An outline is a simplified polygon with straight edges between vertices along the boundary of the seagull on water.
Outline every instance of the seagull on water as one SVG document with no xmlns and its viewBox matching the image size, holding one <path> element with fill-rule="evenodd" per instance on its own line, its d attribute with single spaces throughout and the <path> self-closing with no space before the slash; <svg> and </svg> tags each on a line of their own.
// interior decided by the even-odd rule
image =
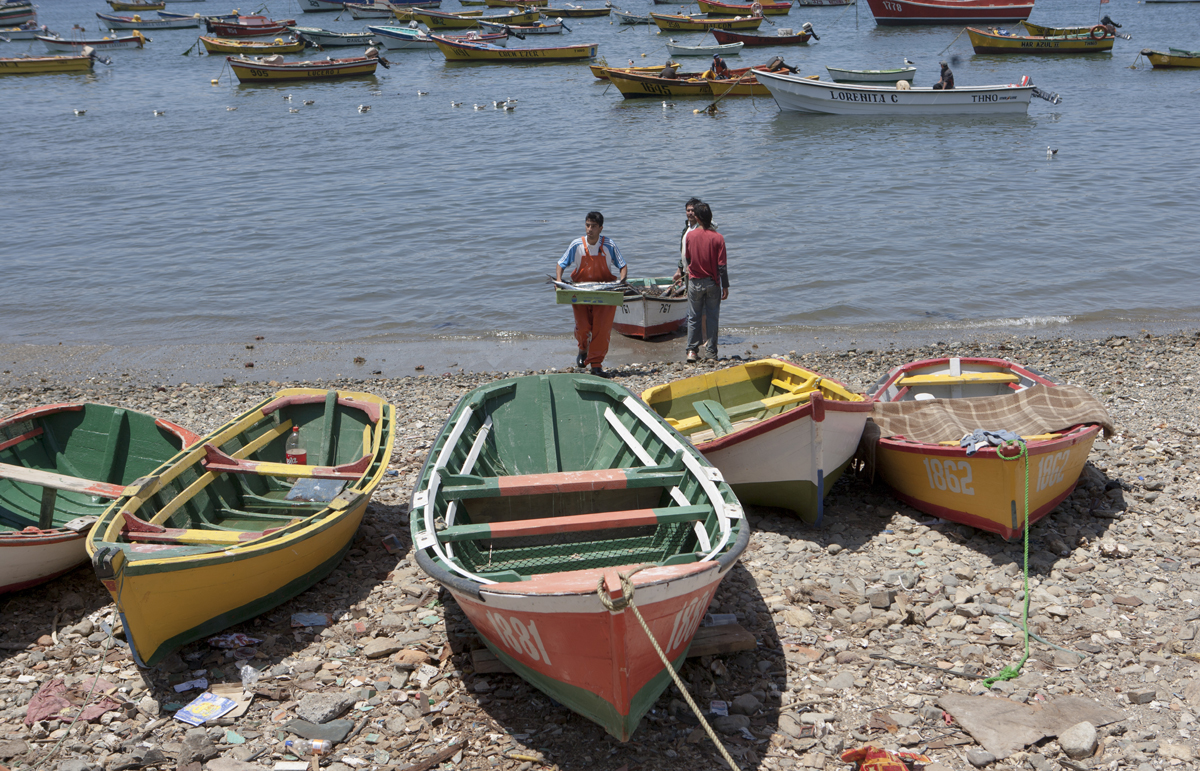
<svg viewBox="0 0 1200 771">
<path fill-rule="evenodd" d="M 361 113 L 365 113 L 371 110 L 371 106 L 367 105 L 360 105 L 357 110 Z"/>
<path fill-rule="evenodd" d="M 165 115 L 165 111 L 155 109 L 157 110 L 153 110 L 153 115 L 156 116 L 163 116 Z"/>
<path fill-rule="evenodd" d="M 510 112 L 515 110 L 516 105 L 507 102 L 503 104 L 503 109 Z"/>
<path fill-rule="evenodd" d="M 296 108 L 289 108 L 289 113 L 290 113 L 294 114 L 299 112 L 300 111 Z"/>
<path fill-rule="evenodd" d="M 662 106 L 664 110 L 668 108 L 674 108 L 674 103 L 670 103 L 663 100 L 662 105 Z"/>
<path fill-rule="evenodd" d="M 303 103 L 304 105 L 309 106 L 315 104 L 315 100 L 304 100 Z"/>
<path fill-rule="evenodd" d="M 452 101 L 451 104 L 452 107 L 458 107 L 462 106 L 463 102 L 458 102 Z"/>
<path fill-rule="evenodd" d="M 239 108 L 236 106 L 228 106 L 227 105 L 226 110 L 231 112 L 235 111 Z"/>
<path fill-rule="evenodd" d="M 291 101 L 292 97 L 290 94 L 283 96 L 283 100 L 286 101 Z"/>
<path fill-rule="evenodd" d="M 76 116 L 84 116 L 86 112 L 86 110 L 82 110 L 77 109 L 73 110 L 73 111 Z"/>
<path fill-rule="evenodd" d="M 420 97 L 424 96 L 429 95 L 428 91 L 417 90 L 417 96 Z"/>
<path fill-rule="evenodd" d="M 1046 152 L 1046 160 L 1052 160 L 1054 156 L 1059 151 L 1056 149 L 1052 149 L 1048 145 Z"/>
<path fill-rule="evenodd" d="M 508 103 L 505 101 L 493 101 L 492 104 L 495 109 L 501 109 Z"/>
<path fill-rule="evenodd" d="M 481 105 L 476 103 L 475 105 L 474 103 L 474 109 L 478 111 L 478 110 L 482 110 L 485 109 L 485 105 Z"/>
</svg>

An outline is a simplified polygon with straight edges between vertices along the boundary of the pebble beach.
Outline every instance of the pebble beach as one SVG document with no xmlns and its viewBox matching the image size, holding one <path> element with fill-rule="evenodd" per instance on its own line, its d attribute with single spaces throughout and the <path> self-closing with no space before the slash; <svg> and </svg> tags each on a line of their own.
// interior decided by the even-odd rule
<svg viewBox="0 0 1200 771">
<path fill-rule="evenodd" d="M 896 501 L 882 484 L 848 473 L 830 491 L 823 525 L 811 528 L 785 512 L 750 507 L 751 544 L 720 587 L 709 613 L 730 614 L 757 639 L 755 650 L 690 658 L 680 674 L 699 705 L 726 701 L 729 713 L 712 719 L 724 745 L 742 769 L 844 769 L 841 751 L 867 744 L 928 755 L 927 769 L 1194 769 L 1200 752 L 1200 542 L 1196 522 L 1200 507 L 1200 416 L 1195 395 L 1200 364 L 1200 331 L 1153 332 L 1086 339 L 1004 336 L 903 347 L 802 352 L 763 345 L 752 356 L 778 356 L 864 392 L 886 370 L 917 358 L 988 355 L 1021 363 L 1093 393 L 1108 409 L 1117 434 L 1097 441 L 1075 492 L 1029 531 L 1028 554 L 1030 655 L 1018 677 L 986 687 L 981 681 L 1023 657 L 1024 544 L 928 516 Z M 622 744 L 510 674 L 480 671 L 472 651 L 484 647 L 453 600 L 419 569 L 409 553 L 408 502 L 413 483 L 445 417 L 463 394 L 489 381 L 536 371 L 432 373 L 295 381 L 176 382 L 142 377 L 66 378 L 43 369 L 6 367 L 0 378 L 0 414 L 64 401 L 95 401 L 143 410 L 204 434 L 284 386 L 340 388 L 378 393 L 396 405 L 398 426 L 390 476 L 377 491 L 352 549 L 330 577 L 286 604 L 233 629 L 262 642 L 234 651 L 192 643 L 149 672 L 138 672 L 120 638 L 105 631 L 119 625 L 109 596 L 87 566 L 47 584 L 0 598 L 0 767 L 73 771 L 154 768 L 227 771 L 274 768 L 289 761 L 284 741 L 301 737 L 335 742 L 318 764 L 327 769 L 686 770 L 726 767 L 675 687 L 668 688 L 629 742 Z M 1086 700 L 1100 717 L 1033 733 L 1009 752 L 992 752 L 972 724 L 968 697 L 987 694 L 1013 708 L 991 727 L 1012 737 L 1023 716 Z M 242 685 L 239 669 L 248 661 L 260 673 L 246 711 L 193 728 L 171 716 L 200 692 L 175 688 L 191 680 Z M 734 358 L 715 363 L 640 362 L 613 366 L 610 377 L 635 393 L 703 369 L 737 364 Z M 59 679 L 73 705 L 99 701 L 108 708 L 91 720 L 54 717 L 26 724 L 28 706 L 40 689 Z M 327 625 L 293 626 L 295 613 L 329 613 Z"/>
</svg>

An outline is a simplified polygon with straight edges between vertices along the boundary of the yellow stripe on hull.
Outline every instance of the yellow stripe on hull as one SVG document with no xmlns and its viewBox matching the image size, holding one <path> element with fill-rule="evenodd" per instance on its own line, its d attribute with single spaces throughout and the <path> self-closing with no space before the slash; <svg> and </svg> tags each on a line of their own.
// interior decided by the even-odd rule
<svg viewBox="0 0 1200 771">
<path fill-rule="evenodd" d="M 1096 39 L 1089 35 L 1053 37 L 1019 36 L 1008 36 L 991 34 L 968 27 L 968 35 L 976 53 L 1014 53 L 1035 54 L 1088 53 L 1111 52 L 1115 38 L 1111 37 Z"/>
<path fill-rule="evenodd" d="M 996 533 L 1007 539 L 1019 536 L 1024 528 L 1025 497 L 1025 463 L 1018 460 L 1003 460 L 987 448 L 967 457 L 964 450 L 883 439 L 876 448 L 876 467 L 880 476 L 903 501 L 926 513 Z M 1029 471 L 1028 482 L 1030 522 L 1035 522 L 1050 511 L 1073 490 L 1087 460 L 1099 427 L 1092 426 L 1057 439 L 1029 444 Z M 1016 452 L 1012 447 L 1006 453 Z"/>
<path fill-rule="evenodd" d="M 757 30 L 763 21 L 763 17 L 736 18 L 696 19 L 672 15 L 663 15 L 651 13 L 654 22 L 663 31 L 686 31 L 705 32 L 712 29 L 739 30 Z"/>
<path fill-rule="evenodd" d="M 1186 68 L 1200 68 L 1200 56 L 1191 57 L 1181 56 L 1175 56 L 1158 52 L 1149 52 L 1143 51 L 1143 56 L 1144 54 L 1155 68 L 1169 68 L 1173 67 Z"/>
</svg>

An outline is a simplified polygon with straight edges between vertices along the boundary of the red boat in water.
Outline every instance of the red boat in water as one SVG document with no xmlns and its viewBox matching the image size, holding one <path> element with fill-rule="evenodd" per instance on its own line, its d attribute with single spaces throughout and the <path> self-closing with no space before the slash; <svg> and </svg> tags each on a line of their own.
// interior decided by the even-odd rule
<svg viewBox="0 0 1200 771">
<path fill-rule="evenodd" d="M 231 19 L 206 19 L 206 25 L 209 32 L 224 37 L 247 37 L 273 35 L 286 31 L 288 27 L 296 24 L 295 19 L 279 20 L 273 20 L 267 17 L 251 15 L 252 16 L 241 16 Z"/>
<path fill-rule="evenodd" d="M 866 0 L 877 24 L 890 26 L 928 24 L 961 25 L 971 23 L 1014 23 L 1028 19 L 1033 9 L 1034 0 Z"/>
<path fill-rule="evenodd" d="M 798 45 L 806 44 L 814 35 L 809 24 L 797 34 L 780 34 L 770 35 L 728 30 L 714 29 L 710 31 L 719 44 L 742 43 L 746 46 L 765 46 Z M 781 28 L 778 32 L 782 32 L 786 30 Z"/>
</svg>

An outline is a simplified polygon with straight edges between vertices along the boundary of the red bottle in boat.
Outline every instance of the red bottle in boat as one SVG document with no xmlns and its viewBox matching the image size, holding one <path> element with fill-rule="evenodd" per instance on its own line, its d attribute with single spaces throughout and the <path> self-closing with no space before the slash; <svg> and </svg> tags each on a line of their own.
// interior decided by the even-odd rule
<svg viewBox="0 0 1200 771">
<path fill-rule="evenodd" d="M 307 465 L 307 453 L 301 441 L 298 426 L 294 426 L 292 432 L 288 438 L 285 447 L 285 456 L 287 464 Z"/>
</svg>

